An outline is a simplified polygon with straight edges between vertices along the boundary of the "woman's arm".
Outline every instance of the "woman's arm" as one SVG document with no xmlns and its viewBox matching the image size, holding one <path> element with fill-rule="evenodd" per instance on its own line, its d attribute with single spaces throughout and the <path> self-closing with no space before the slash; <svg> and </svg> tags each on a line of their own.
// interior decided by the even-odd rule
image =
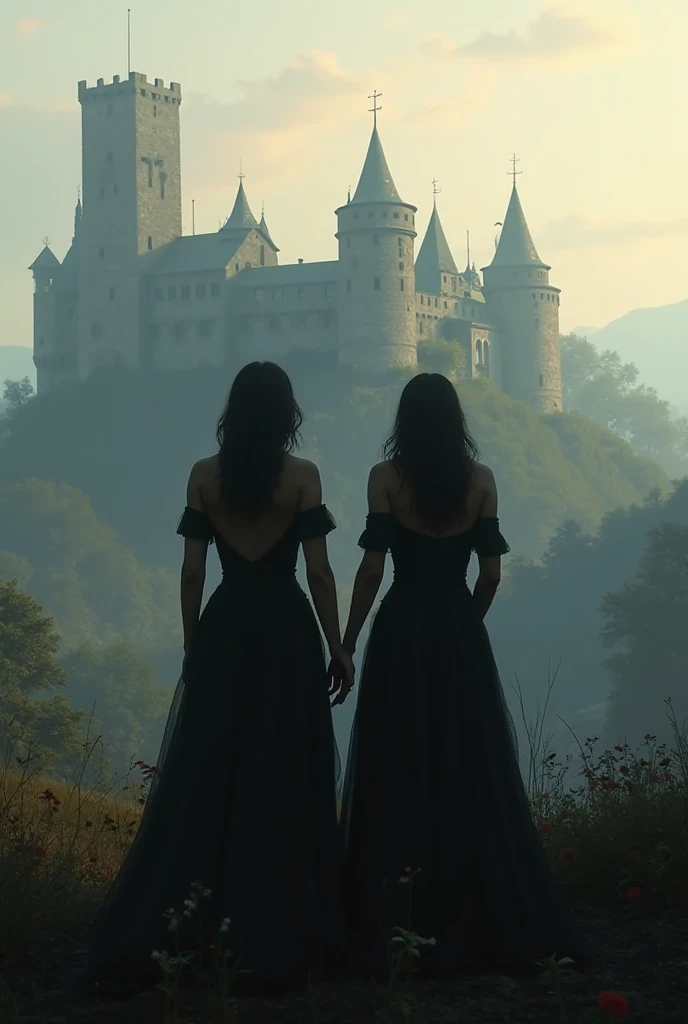
<svg viewBox="0 0 688 1024">
<path fill-rule="evenodd" d="M 351 655 L 355 652 L 357 640 L 377 595 L 383 578 L 386 555 L 386 551 L 367 550 L 364 553 L 355 579 L 349 616 L 342 645 Z M 391 513 L 391 507 L 384 481 L 385 464 L 379 464 L 371 470 L 368 483 L 368 504 L 370 513 Z"/>
<path fill-rule="evenodd" d="M 199 619 L 206 574 L 206 567 L 208 540 L 202 540 L 186 537 L 185 541 L 180 590 L 184 643 L 184 652 L 188 653 L 192 638 Z M 192 468 L 187 487 L 187 506 L 198 511 L 204 511 L 200 491 L 200 474 L 198 463 Z"/>
<path fill-rule="evenodd" d="M 484 619 L 493 601 L 500 582 L 501 574 L 501 556 L 488 556 L 478 553 L 479 569 L 479 574 L 473 590 L 473 597 L 481 619 Z M 498 497 L 496 483 L 492 472 L 485 466 L 486 474 L 485 480 L 486 486 L 486 493 L 480 509 L 479 517 L 496 517 L 498 513 Z"/>
<path fill-rule="evenodd" d="M 329 561 L 326 537 L 321 536 L 302 541 L 302 545 L 306 564 L 306 578 L 318 618 L 331 654 L 338 657 L 342 647 L 335 580 Z M 320 475 L 317 467 L 310 464 L 300 498 L 300 512 L 322 505 L 322 489 Z"/>
</svg>

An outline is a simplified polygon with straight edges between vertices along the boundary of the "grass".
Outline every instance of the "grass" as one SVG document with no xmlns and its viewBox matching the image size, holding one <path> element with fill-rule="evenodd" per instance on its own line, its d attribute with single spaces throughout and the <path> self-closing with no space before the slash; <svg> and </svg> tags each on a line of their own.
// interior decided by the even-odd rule
<svg viewBox="0 0 688 1024">
<path fill-rule="evenodd" d="M 543 738 L 542 722 L 526 723 L 520 686 L 517 691 L 531 750 L 527 786 L 533 814 L 552 865 L 574 904 L 628 940 L 675 916 L 688 914 L 688 739 L 667 701 L 674 739 L 670 749 L 648 734 L 634 751 L 626 743 L 596 754 L 594 736 L 579 743 L 579 769 L 570 756 L 561 761 Z M 98 741 L 84 745 L 83 768 L 76 779 L 58 784 L 42 776 L 40 760 L 30 752 L 9 752 L 0 770 L 0 957 L 4 972 L 0 992 L 0 1019 L 9 1024 L 28 1024 L 45 1018 L 45 999 L 57 988 L 63 965 L 74 960 L 85 929 L 136 830 L 152 769 L 139 761 L 126 776 L 94 790 L 83 785 L 86 768 L 98 754 Z M 395 992 L 353 984 L 346 998 L 318 988 L 268 1011 L 232 1000 L 226 973 L 208 1003 L 193 1002 L 167 970 L 164 998 L 159 1004 L 141 1003 L 146 1024 L 166 1021 L 285 1020 L 324 1021 L 413 1019 L 420 1022 L 527 1019 L 578 1024 L 620 1016 L 644 995 L 632 989 L 643 970 L 642 957 L 596 978 L 597 992 L 568 979 L 567 964 L 552 958 L 541 963 L 542 974 L 529 1017 L 509 1016 L 503 1006 L 517 1007 L 518 999 L 511 988 L 493 1019 L 488 1008 L 499 996 L 504 979 L 495 979 L 479 1002 L 487 1015 L 467 1016 L 472 996 L 465 986 L 454 1018 L 448 1008 L 457 989 L 411 982 L 413 953 L 395 975 Z M 688 973 L 688 949 L 664 949 L 659 928 L 657 982 L 660 989 L 671 965 Z M 126 1006 L 104 1008 L 97 1020 L 139 1022 L 138 1011 Z M 416 937 L 408 923 L 405 951 L 432 937 Z M 398 954 L 402 945 L 399 928 L 389 952 Z M 77 1009 L 54 1020 L 78 1020 Z M 664 1009 L 662 1020 L 682 1020 Z M 96 1020 L 92 1006 L 83 1020 Z M 405 986 L 403 999 L 398 999 L 401 980 Z M 677 947 L 686 936 L 670 940 Z"/>
</svg>

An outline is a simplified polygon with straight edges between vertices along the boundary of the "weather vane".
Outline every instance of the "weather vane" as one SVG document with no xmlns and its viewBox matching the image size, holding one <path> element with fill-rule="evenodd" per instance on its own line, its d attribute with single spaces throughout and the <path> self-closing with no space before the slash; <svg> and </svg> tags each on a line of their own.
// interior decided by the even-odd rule
<svg viewBox="0 0 688 1024">
<path fill-rule="evenodd" d="M 240 181 L 240 182 L 244 180 L 245 175 L 243 171 L 243 158 L 240 158 L 240 169 L 238 177 Z"/>
<path fill-rule="evenodd" d="M 47 247 L 50 245 L 50 238 L 46 235 L 42 240 L 44 245 Z"/>
<path fill-rule="evenodd" d="M 371 100 L 373 100 L 373 107 L 369 109 L 369 112 L 373 112 L 374 116 L 374 128 L 377 124 L 377 113 L 383 108 L 377 104 L 377 100 L 381 98 L 382 94 L 375 90 L 373 94 L 368 97 Z"/>
<path fill-rule="evenodd" d="M 441 190 L 438 186 L 438 182 L 437 179 L 433 178 L 431 183 L 433 188 L 433 196 L 436 197 L 439 193 L 440 195 Z"/>
<path fill-rule="evenodd" d="M 520 171 L 516 171 L 516 166 L 521 160 L 515 156 L 517 155 L 514 153 L 511 160 L 512 170 L 508 174 L 513 177 L 513 182 L 514 188 L 516 185 L 516 177 L 524 172 Z"/>
</svg>

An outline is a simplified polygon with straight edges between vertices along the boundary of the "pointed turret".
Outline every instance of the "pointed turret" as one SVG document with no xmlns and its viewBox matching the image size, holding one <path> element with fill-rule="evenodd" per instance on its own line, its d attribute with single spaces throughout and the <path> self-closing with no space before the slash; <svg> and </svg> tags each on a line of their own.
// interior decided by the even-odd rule
<svg viewBox="0 0 688 1024">
<path fill-rule="evenodd" d="M 458 277 L 458 270 L 446 239 L 435 203 L 425 236 L 422 243 L 415 265 L 416 288 L 417 292 L 425 292 L 435 295 L 440 295 L 443 291 L 443 278 L 448 275 Z"/>
<path fill-rule="evenodd" d="M 515 183 L 514 182 L 511 195 L 499 240 L 491 266 L 522 266 L 529 265 L 545 267 L 537 252 L 528 227 Z"/>
<path fill-rule="evenodd" d="M 549 282 L 550 267 L 540 259 L 527 226 L 516 185 L 514 168 L 514 182 L 501 234 L 491 264 L 483 268 L 484 292 L 490 314 L 501 329 L 502 386 L 507 395 L 527 403 L 539 413 L 562 412 L 562 393 L 559 318 L 560 290 Z"/>
<path fill-rule="evenodd" d="M 402 202 L 389 170 L 376 125 L 374 125 L 366 157 L 357 187 L 351 203 Z"/>
<path fill-rule="evenodd" d="M 80 229 L 82 217 L 82 206 L 80 196 L 80 194 L 77 199 L 77 203 L 75 209 L 73 243 L 77 239 Z"/>
<path fill-rule="evenodd" d="M 261 219 L 258 226 L 260 231 L 273 249 L 275 253 L 280 251 L 278 247 L 274 243 L 271 237 L 265 218 L 264 211 L 261 211 Z"/>
<path fill-rule="evenodd" d="M 80 237 L 82 217 L 82 204 L 79 196 L 75 207 L 74 222 L 74 232 L 71 245 L 63 261 L 60 272 L 56 276 L 54 287 L 56 292 L 67 294 L 77 294 L 79 290 L 80 256 Z"/>
<path fill-rule="evenodd" d="M 250 209 L 246 195 L 244 190 L 242 177 L 240 177 L 240 181 L 234 205 L 231 214 L 221 229 L 222 231 L 233 230 L 241 230 L 245 231 L 258 227 L 258 223 L 255 218 Z"/>
<path fill-rule="evenodd" d="M 46 241 L 42 251 L 28 268 L 33 273 L 36 278 L 36 270 L 40 273 L 46 273 L 50 274 L 55 272 L 60 266 L 60 262 L 55 256 Z"/>
</svg>

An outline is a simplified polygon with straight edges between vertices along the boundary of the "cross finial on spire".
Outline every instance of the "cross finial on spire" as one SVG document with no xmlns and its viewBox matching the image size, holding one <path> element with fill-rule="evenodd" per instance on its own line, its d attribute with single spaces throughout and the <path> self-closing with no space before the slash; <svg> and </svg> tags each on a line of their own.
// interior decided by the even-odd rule
<svg viewBox="0 0 688 1024">
<path fill-rule="evenodd" d="M 382 94 L 375 90 L 373 94 L 368 97 L 369 99 L 373 100 L 373 107 L 368 110 L 374 114 L 374 127 L 378 126 L 377 125 L 377 113 L 383 108 L 377 104 L 377 100 L 381 98 Z"/>
<path fill-rule="evenodd" d="M 46 235 L 42 240 L 44 245 L 47 247 L 50 245 L 50 238 Z"/>
<path fill-rule="evenodd" d="M 262 199 L 261 202 L 261 217 L 264 218 L 265 204 L 264 199 Z"/>
<path fill-rule="evenodd" d="M 436 203 L 436 197 L 442 190 L 438 187 L 438 183 L 437 179 L 433 178 L 431 183 L 433 188 L 433 202 Z"/>
<path fill-rule="evenodd" d="M 516 187 L 516 177 L 524 172 L 521 171 L 517 171 L 516 166 L 521 160 L 515 156 L 517 155 L 514 153 L 511 160 L 512 170 L 508 173 L 513 179 L 513 186 Z"/>
<path fill-rule="evenodd" d="M 238 177 L 241 183 L 242 182 L 245 176 L 244 172 L 243 171 L 243 158 L 240 158 L 240 170 L 238 176 Z"/>
<path fill-rule="evenodd" d="M 466 234 L 467 254 L 467 269 L 471 267 L 470 248 L 470 232 L 467 228 Z"/>
</svg>

